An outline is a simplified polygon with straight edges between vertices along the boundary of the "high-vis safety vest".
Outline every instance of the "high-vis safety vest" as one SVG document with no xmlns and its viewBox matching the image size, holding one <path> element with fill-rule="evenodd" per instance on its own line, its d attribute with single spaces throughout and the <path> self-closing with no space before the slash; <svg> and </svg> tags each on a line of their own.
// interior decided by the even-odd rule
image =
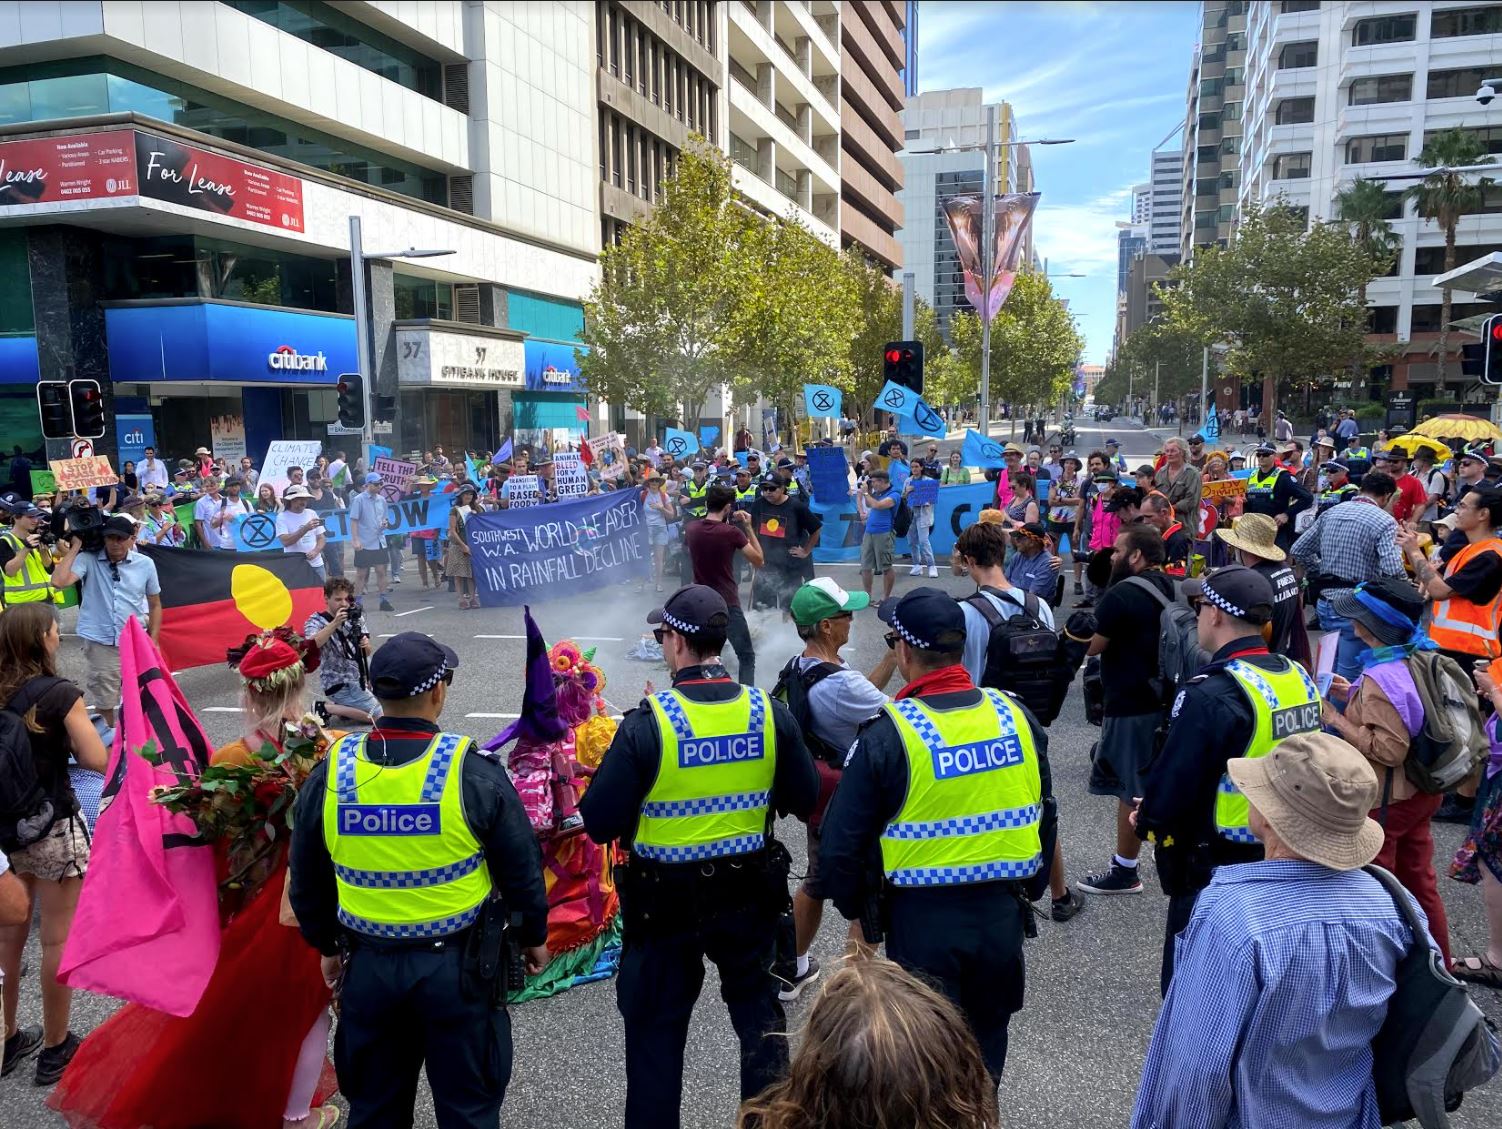
<svg viewBox="0 0 1502 1129">
<path fill-rule="evenodd" d="M 1496 658 L 1502 655 L 1502 645 L 1499 641 L 1499 631 L 1502 627 L 1502 593 L 1498 593 L 1486 604 L 1478 604 L 1457 595 L 1437 602 L 1433 606 L 1428 635 L 1440 649 L 1488 658 Z M 1448 578 L 1484 552 L 1502 554 L 1502 540 L 1491 538 L 1468 544 L 1452 557 L 1444 575 Z"/>
<path fill-rule="evenodd" d="M 1273 515 L 1273 494 L 1279 476 L 1286 472 L 1276 465 L 1269 475 L 1262 477 L 1259 471 L 1253 471 L 1248 479 L 1244 505 L 1245 512 L 1263 513 L 1269 515 Z"/>
<path fill-rule="evenodd" d="M 1277 656 L 1284 669 L 1276 672 L 1239 660 L 1228 663 L 1225 668 L 1246 695 L 1254 715 L 1253 735 L 1241 755 L 1249 760 L 1264 756 L 1278 743 L 1295 734 L 1316 731 L 1321 727 L 1321 698 L 1316 685 L 1301 665 L 1281 656 Z M 1217 833 L 1233 842 L 1251 844 L 1257 841 L 1250 831 L 1248 801 L 1232 781 L 1228 773 L 1223 773 L 1217 791 L 1215 810 Z"/>
<path fill-rule="evenodd" d="M 756 486 L 752 485 L 743 490 L 736 490 L 736 499 L 738 504 L 747 504 L 755 500 L 758 490 Z"/>
<path fill-rule="evenodd" d="M 1370 449 L 1363 446 L 1353 448 L 1349 448 L 1342 453 L 1342 461 L 1364 460 L 1370 463 L 1371 457 L 1371 453 Z"/>
<path fill-rule="evenodd" d="M 1042 811 L 1041 778 L 1032 732 L 1022 708 L 999 690 L 984 689 L 982 701 L 971 707 L 938 711 L 915 697 L 894 701 L 883 707 L 895 723 L 906 752 L 909 784 L 903 806 L 880 836 L 883 869 L 889 881 L 898 886 L 937 886 L 1032 878 L 1042 864 L 1040 828 Z"/>
<path fill-rule="evenodd" d="M 50 573 L 43 563 L 42 555 L 13 533 L 8 531 L 0 535 L 0 539 L 12 547 L 23 562 L 14 576 L 0 570 L 0 577 L 3 581 L 0 598 L 4 605 L 49 601 L 61 602 L 61 594 L 57 593 L 52 586 Z"/>
<path fill-rule="evenodd" d="M 697 485 L 691 480 L 684 484 L 682 491 L 688 500 L 685 508 L 696 517 L 705 517 L 707 510 L 706 497 L 707 491 L 712 483 L 707 478 L 704 483 Z"/>
<path fill-rule="evenodd" d="M 437 733 L 423 755 L 403 765 L 374 764 L 365 757 L 366 735 L 349 735 L 336 743 L 329 755 L 328 784 L 323 812 L 325 838 L 334 866 L 338 898 L 338 919 L 346 928 L 363 935 L 395 939 L 438 937 L 458 932 L 477 920 L 493 887 L 481 845 L 465 819 L 461 789 L 462 764 L 473 742 L 460 734 Z"/>
<path fill-rule="evenodd" d="M 751 853 L 764 849 L 777 753 L 773 716 L 767 691 L 744 686 L 736 697 L 726 702 L 697 702 L 673 690 L 661 691 L 647 698 L 660 733 L 661 757 L 657 777 L 642 806 L 634 838 L 633 852 L 645 858 L 670 864 Z"/>
<path fill-rule="evenodd" d="M 1338 504 L 1349 501 L 1358 495 L 1360 489 L 1354 484 L 1349 482 L 1339 487 L 1328 487 L 1319 494 L 1317 502 L 1317 512 L 1322 513 Z"/>
</svg>

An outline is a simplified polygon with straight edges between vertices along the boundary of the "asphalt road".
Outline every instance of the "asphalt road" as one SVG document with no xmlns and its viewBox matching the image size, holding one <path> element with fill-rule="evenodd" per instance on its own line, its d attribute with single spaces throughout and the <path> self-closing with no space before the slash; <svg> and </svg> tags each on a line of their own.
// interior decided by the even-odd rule
<svg viewBox="0 0 1502 1129">
<path fill-rule="evenodd" d="M 1013 1020 L 1010 1055 L 1000 1094 L 1005 1125 L 1115 1127 L 1127 1121 L 1158 1003 L 1158 970 L 1165 906 L 1148 861 L 1143 861 L 1147 892 L 1140 896 L 1089 900 L 1086 910 L 1068 924 L 1040 923 L 1040 937 L 1029 943 L 1027 1007 Z M 515 1068 L 502 1123 L 530 1129 L 618 1125 L 623 1111 L 623 1034 L 608 981 L 514 1009 Z M 410 573 L 393 600 L 397 613 L 369 613 L 376 634 L 421 629 L 453 645 L 462 659 L 443 721 L 448 728 L 486 739 L 519 710 L 524 647 L 519 610 L 456 611 L 451 595 L 424 598 Z M 625 585 L 594 596 L 550 602 L 535 611 L 549 641 L 568 635 L 597 648 L 608 677 L 606 698 L 620 708 L 634 703 L 648 677 L 665 686 L 666 670 L 625 660 L 623 653 L 643 631 L 654 594 Z M 1106 861 L 1114 832 L 1114 802 L 1086 795 L 1088 753 L 1098 732 L 1087 725 L 1076 694 L 1051 729 L 1051 752 L 1066 867 L 1071 881 Z M 689 1041 L 683 1119 L 686 1128 L 732 1125 L 737 1102 L 736 1044 L 710 969 Z M 207 668 L 183 673 L 179 681 L 216 744 L 238 735 L 235 681 L 225 668 Z M 40 1129 L 62 1123 L 41 1104 L 45 1093 L 31 1087 L 29 1067 L 0 1082 L 0 1129 Z M 1478 890 L 1442 879 L 1456 953 L 1474 952 L 1486 939 Z M 791 629 L 763 613 L 753 617 L 761 684 L 768 687 L 786 658 L 800 649 Z M 1133 465 L 1175 429 L 1149 434 L 1120 419 L 1104 426 L 1082 419 L 1077 447 L 1083 453 L 1116 434 Z M 1502 1084 L 1494 1083 L 1468 1100 L 1453 1122 L 1458 1129 L 1502 1126 Z M 860 614 L 846 657 L 860 669 L 872 669 L 884 650 L 875 614 Z M 828 968 L 842 953 L 845 925 L 830 911 L 812 951 Z M 116 1005 L 110 1000 L 81 993 L 75 1001 L 73 1026 L 82 1034 L 103 1020 Z M 20 1006 L 22 1023 L 39 1021 L 35 943 Z M 1441 870 L 1460 841 L 1460 828 L 1436 825 Z M 1502 1024 L 1502 994 L 1477 989 L 1474 996 L 1494 1021 Z M 802 869 L 803 829 L 789 821 L 780 830 Z M 856 567 L 819 567 L 848 588 L 860 585 Z M 810 993 L 788 1009 L 794 1038 L 809 1005 Z M 958 595 L 968 591 L 969 581 L 947 575 L 934 582 Z M 436 1124 L 425 1091 L 417 1112 L 417 1126 Z M 900 569 L 897 594 L 919 582 Z M 82 674 L 68 642 L 69 670 Z"/>
</svg>

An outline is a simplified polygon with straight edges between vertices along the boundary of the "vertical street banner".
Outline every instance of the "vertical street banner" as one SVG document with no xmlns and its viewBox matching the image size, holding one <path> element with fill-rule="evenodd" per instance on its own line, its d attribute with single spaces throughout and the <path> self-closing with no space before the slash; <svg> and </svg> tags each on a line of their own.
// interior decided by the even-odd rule
<svg viewBox="0 0 1502 1129">
<path fill-rule="evenodd" d="M 247 443 L 243 416 L 239 414 L 221 414 L 210 417 L 210 446 L 215 457 L 223 459 L 227 466 L 234 466 L 247 454 Z"/>
<path fill-rule="evenodd" d="M 958 195 L 946 198 L 942 205 L 961 265 L 967 301 L 984 317 L 994 318 L 1005 302 L 1015 279 L 1026 232 L 1040 198 L 1040 193 L 1010 193 L 994 198 L 994 222 L 991 278 L 982 281 L 984 216 L 982 196 Z"/>
<path fill-rule="evenodd" d="M 317 440 L 277 440 L 270 443 L 257 485 L 271 484 L 280 496 L 288 484 L 288 468 L 295 466 L 305 469 L 315 464 L 322 450 L 322 443 Z"/>
<path fill-rule="evenodd" d="M 514 509 L 472 516 L 466 525 L 475 582 L 482 606 L 499 607 L 541 603 L 590 591 L 649 574 L 651 567 L 642 506 L 636 490 L 611 492 L 518 511 Z"/>
<path fill-rule="evenodd" d="M 582 497 L 589 493 L 589 477 L 581 457 L 577 452 L 559 452 L 554 457 L 554 483 L 558 499 Z"/>
</svg>

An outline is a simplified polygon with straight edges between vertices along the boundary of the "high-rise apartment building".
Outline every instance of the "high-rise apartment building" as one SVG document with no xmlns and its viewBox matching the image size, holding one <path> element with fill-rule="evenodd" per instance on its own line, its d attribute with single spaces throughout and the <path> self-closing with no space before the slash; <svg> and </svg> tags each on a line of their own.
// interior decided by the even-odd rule
<svg viewBox="0 0 1502 1129">
<path fill-rule="evenodd" d="M 1132 187 L 1131 222 L 1135 224 L 1148 222 L 1151 213 L 1151 184 L 1139 184 Z"/>
<path fill-rule="evenodd" d="M 1231 235 L 1236 209 L 1242 131 L 1241 120 L 1245 93 L 1247 0 L 1207 0 L 1202 4 L 1200 42 L 1196 45 L 1188 83 L 1181 185 L 1180 252 L 1183 259 L 1191 258 L 1193 247 L 1226 243 Z M 1257 6 L 1279 8 L 1276 2 Z"/>
<path fill-rule="evenodd" d="M 118 429 L 99 448 L 134 459 L 146 442 L 173 456 L 210 443 L 218 455 L 260 457 L 272 438 L 329 438 L 339 373 L 356 370 L 350 218 L 361 220 L 367 265 L 373 385 L 395 449 L 494 447 L 502 436 L 578 425 L 585 399 L 575 357 L 601 236 L 597 130 L 596 16 L 592 4 L 441 0 L 413 3 L 228 2 L 120 3 L 103 0 L 0 2 L 0 161 L 13 172 L 0 222 L 0 435 L 34 453 L 42 451 L 33 389 L 39 379 L 93 377 L 106 389 Z M 404 247 L 447 252 L 438 258 L 402 258 Z"/>
<path fill-rule="evenodd" d="M 956 195 L 980 195 L 983 190 L 984 154 L 978 147 L 938 153 L 933 150 L 980 146 L 985 140 L 986 110 L 979 87 L 921 93 L 908 99 L 901 119 L 906 148 L 900 156 L 904 180 L 898 199 L 906 219 L 898 238 L 902 249 L 902 270 L 915 273 L 915 292 L 933 306 L 944 329 L 955 310 L 968 309 L 958 257 L 942 208 L 943 199 Z M 1013 144 L 1019 137 L 1013 107 L 1004 102 L 996 104 L 996 140 L 998 144 L 994 181 L 998 193 L 1034 190 L 1031 160 L 1026 147 Z M 1020 261 L 1037 265 L 1030 228 Z"/>
<path fill-rule="evenodd" d="M 1338 193 L 1359 177 L 1381 182 L 1384 176 L 1416 172 L 1414 159 L 1434 133 L 1459 126 L 1475 133 L 1490 153 L 1502 152 L 1502 105 L 1480 106 L 1474 96 L 1483 79 L 1497 75 L 1502 57 L 1502 4 L 1464 5 L 1423 1 L 1399 5 L 1358 2 L 1253 4 L 1247 14 L 1245 141 L 1240 157 L 1240 204 L 1280 200 L 1304 211 L 1311 223 L 1339 218 Z M 1440 327 L 1441 293 L 1431 283 L 1444 269 L 1443 231 L 1400 199 L 1410 178 L 1387 183 L 1392 202 L 1390 223 L 1402 246 L 1392 271 L 1368 285 L 1371 328 L 1378 341 L 1400 347 L 1391 367 L 1375 372 L 1373 385 L 1415 389 L 1420 396 L 1458 395 L 1469 382 L 1461 378 L 1456 353 L 1469 337 L 1451 332 L 1447 385 L 1442 388 L 1432 351 Z M 1502 247 L 1502 193 L 1495 193 L 1479 213 L 1461 218 L 1457 233 L 1457 265 Z M 1493 311 L 1494 307 L 1457 292 L 1451 320 Z"/>
<path fill-rule="evenodd" d="M 838 16 L 842 57 L 840 91 L 841 197 L 839 222 L 842 246 L 856 245 L 869 258 L 889 269 L 902 265 L 901 250 L 895 234 L 903 227 L 903 213 L 895 195 L 902 186 L 903 169 L 896 155 L 904 147 L 901 115 L 904 104 L 903 76 L 909 44 L 904 42 L 905 21 L 911 5 L 889 0 L 841 4 Z"/>
<path fill-rule="evenodd" d="M 1149 187 L 1148 210 L 1145 219 L 1149 226 L 1149 250 L 1155 254 L 1177 256 L 1181 251 L 1183 153 L 1179 151 L 1155 151 L 1151 158 L 1151 179 Z"/>
</svg>

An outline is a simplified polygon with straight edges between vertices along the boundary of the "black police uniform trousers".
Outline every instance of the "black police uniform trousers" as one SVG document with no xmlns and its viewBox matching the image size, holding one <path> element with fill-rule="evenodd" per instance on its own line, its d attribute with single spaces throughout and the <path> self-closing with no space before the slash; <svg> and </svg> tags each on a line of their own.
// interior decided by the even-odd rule
<svg viewBox="0 0 1502 1129">
<path fill-rule="evenodd" d="M 462 981 L 466 932 L 444 941 L 395 946 L 358 945 L 351 952 L 343 986 L 335 1042 L 335 1063 L 341 1090 L 350 1103 L 349 1129 L 407 1129 L 412 1125 L 419 1075 L 425 1063 L 439 1129 L 495 1129 L 512 1069 L 512 1037 L 508 1011 L 465 992 Z"/>
<path fill-rule="evenodd" d="M 719 974 L 721 993 L 740 1044 L 741 1100 L 752 1097 L 786 1074 L 789 1063 L 785 1016 L 770 969 L 774 955 L 778 917 L 766 910 L 733 910 L 677 931 L 636 935 L 627 927 L 617 980 L 617 1003 L 624 1022 L 627 1083 L 625 1129 L 678 1129 L 680 1114 L 685 1050 L 692 1013 L 703 984 L 705 958 L 715 963 Z"/>
<path fill-rule="evenodd" d="M 896 889 L 890 894 L 887 957 L 928 982 L 960 1008 L 977 1040 L 988 1072 L 998 1083 L 1006 1060 L 1010 1018 L 1024 1003 L 1023 907 L 1009 884 L 992 882 L 949 887 Z"/>
</svg>

